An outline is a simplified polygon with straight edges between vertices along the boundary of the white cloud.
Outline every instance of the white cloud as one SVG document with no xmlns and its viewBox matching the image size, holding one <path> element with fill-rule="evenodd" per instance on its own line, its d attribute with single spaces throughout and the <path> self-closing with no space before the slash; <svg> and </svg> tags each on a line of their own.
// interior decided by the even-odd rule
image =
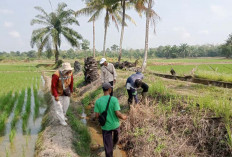
<svg viewBox="0 0 232 157">
<path fill-rule="evenodd" d="M 20 36 L 19 32 L 15 31 L 11 31 L 10 33 L 9 31 L 9 35 L 13 37 L 14 38 L 19 38 Z"/>
<path fill-rule="evenodd" d="M 192 37 L 190 36 L 192 35 L 188 32 L 184 32 L 182 35 L 182 38 L 185 39 Z"/>
<path fill-rule="evenodd" d="M 7 22 L 4 22 L 4 26 L 8 28 L 13 26 L 13 23 L 9 22 L 5 21 Z"/>
<path fill-rule="evenodd" d="M 186 39 L 191 37 L 191 34 L 187 31 L 185 27 L 175 27 L 174 26 L 173 31 L 179 33 L 177 34 L 181 34 L 182 39 Z"/>
<path fill-rule="evenodd" d="M 209 33 L 209 31 L 207 30 L 202 30 L 197 33 L 204 35 L 208 35 Z"/>
<path fill-rule="evenodd" d="M 221 17 L 227 17 L 228 15 L 227 11 L 224 7 L 217 5 L 212 5 L 211 4 L 210 9 L 216 16 Z"/>
<path fill-rule="evenodd" d="M 11 10 L 7 9 L 0 9 L 0 14 L 12 14 L 15 13 Z"/>
</svg>

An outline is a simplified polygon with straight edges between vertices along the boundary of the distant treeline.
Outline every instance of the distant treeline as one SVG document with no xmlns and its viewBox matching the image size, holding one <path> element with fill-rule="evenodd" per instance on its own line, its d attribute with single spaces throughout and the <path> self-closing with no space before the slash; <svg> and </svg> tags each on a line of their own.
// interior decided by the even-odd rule
<svg viewBox="0 0 232 157">
<path fill-rule="evenodd" d="M 182 44 L 179 46 L 160 46 L 156 48 L 150 48 L 148 52 L 148 57 L 151 58 L 181 58 L 202 57 L 225 57 L 229 58 L 232 57 L 232 49 L 223 45 L 211 45 L 191 46 L 186 44 Z M 20 51 L 12 52 L 14 51 L 8 52 L 0 52 L 0 59 L 33 59 L 37 59 L 38 57 L 37 52 L 33 50 L 26 52 L 18 52 Z M 90 50 L 83 50 L 77 49 L 75 50 L 71 48 L 72 49 L 66 50 L 60 50 L 60 55 L 61 59 L 67 59 L 84 58 L 92 55 L 92 51 Z M 131 49 L 127 50 L 123 49 L 122 52 L 122 57 L 127 58 L 143 58 L 144 53 L 144 49 Z M 107 48 L 106 51 L 107 57 L 118 57 L 118 45 L 114 45 L 110 47 L 112 48 Z M 51 51 L 46 51 L 41 54 L 40 58 L 43 59 L 47 58 L 50 59 L 54 58 L 53 52 Z M 102 52 L 98 51 L 96 51 L 96 56 L 103 56 Z"/>
</svg>

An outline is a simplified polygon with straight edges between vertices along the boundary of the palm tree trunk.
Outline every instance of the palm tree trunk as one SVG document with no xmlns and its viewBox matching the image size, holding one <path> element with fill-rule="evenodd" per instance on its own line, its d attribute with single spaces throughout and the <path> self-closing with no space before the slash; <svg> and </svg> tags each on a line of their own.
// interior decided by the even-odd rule
<svg viewBox="0 0 232 157">
<path fill-rule="evenodd" d="M 149 0 L 148 7 L 148 9 L 146 13 L 146 28 L 145 43 L 144 58 L 144 60 L 142 66 L 142 71 L 143 73 L 145 69 L 147 64 L 147 59 L 148 45 L 149 30 L 149 24 L 150 20 L 149 22 L 150 18 L 149 20 L 150 11 L 152 4 L 152 0 Z"/>
<path fill-rule="evenodd" d="M 106 38 L 108 25 L 109 19 L 108 14 L 108 10 L 106 10 L 105 24 L 105 28 L 104 37 L 103 52 L 105 58 L 106 54 L 105 47 L 106 45 Z"/>
<path fill-rule="evenodd" d="M 125 1 L 127 0 L 123 0 L 123 7 L 122 5 L 123 9 L 123 12 L 122 25 L 121 31 L 120 44 L 119 56 L 118 57 L 118 62 L 120 62 L 122 53 L 122 45 L 124 33 L 125 19 Z"/>
<path fill-rule="evenodd" d="M 95 18 L 93 21 L 93 56 L 95 59 Z"/>
<path fill-rule="evenodd" d="M 55 63 L 57 63 L 59 59 L 59 52 L 57 44 L 55 44 Z"/>
</svg>

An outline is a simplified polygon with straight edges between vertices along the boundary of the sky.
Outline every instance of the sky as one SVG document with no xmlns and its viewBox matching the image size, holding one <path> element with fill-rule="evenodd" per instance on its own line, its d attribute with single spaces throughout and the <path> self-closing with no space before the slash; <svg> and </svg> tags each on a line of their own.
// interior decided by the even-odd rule
<svg viewBox="0 0 232 157">
<path fill-rule="evenodd" d="M 153 8 L 162 19 L 156 23 L 156 34 L 153 33 L 153 26 L 151 26 L 149 34 L 149 47 L 157 47 L 161 45 L 178 45 L 182 43 L 186 43 L 190 45 L 213 44 L 219 44 L 224 43 L 230 33 L 232 33 L 232 13 L 231 8 L 232 4 L 232 0 L 156 0 Z M 39 12 L 33 8 L 36 6 L 41 6 L 48 13 L 56 9 L 58 3 L 65 2 L 68 6 L 70 8 L 76 11 L 86 6 L 82 0 L 51 0 L 52 8 L 50 5 L 48 0 L 0 0 L 0 51 L 19 51 L 21 52 L 31 50 L 30 41 L 31 35 L 33 30 L 42 27 L 38 25 L 31 26 L 30 22 Z M 125 49 L 143 49 L 145 44 L 145 29 L 146 19 L 144 15 L 141 17 L 132 9 L 126 12 L 135 20 L 136 25 L 128 22 L 128 27 L 125 28 L 123 47 Z M 88 23 L 89 17 L 82 16 L 77 18 L 81 26 L 70 26 L 77 31 L 86 39 L 90 41 L 90 45 L 92 48 L 92 23 Z M 96 49 L 101 51 L 103 49 L 104 27 L 104 11 L 100 18 L 96 23 Z M 107 37 L 106 47 L 110 48 L 114 44 L 119 45 L 120 37 L 120 30 L 117 30 L 114 24 L 111 24 L 108 30 Z M 72 47 L 64 38 L 60 49 L 68 49 Z"/>
</svg>

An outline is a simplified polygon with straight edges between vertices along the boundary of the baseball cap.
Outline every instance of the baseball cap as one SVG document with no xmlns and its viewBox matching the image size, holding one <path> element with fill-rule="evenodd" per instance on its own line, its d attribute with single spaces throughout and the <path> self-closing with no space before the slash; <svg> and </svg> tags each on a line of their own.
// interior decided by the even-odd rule
<svg viewBox="0 0 232 157">
<path fill-rule="evenodd" d="M 106 90 L 110 88 L 111 88 L 111 84 L 107 82 L 108 83 L 103 83 L 102 88 Z"/>
<path fill-rule="evenodd" d="M 100 60 L 100 64 L 103 64 L 106 60 L 107 59 L 103 58 Z"/>
</svg>

